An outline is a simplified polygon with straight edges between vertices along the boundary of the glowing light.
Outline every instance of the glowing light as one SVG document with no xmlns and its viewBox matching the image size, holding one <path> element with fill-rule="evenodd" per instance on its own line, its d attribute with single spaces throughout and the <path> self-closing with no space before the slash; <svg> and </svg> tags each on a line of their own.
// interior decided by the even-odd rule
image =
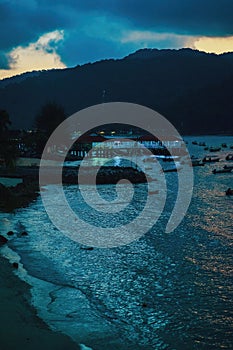
<svg viewBox="0 0 233 350">
<path fill-rule="evenodd" d="M 233 50 L 233 36 L 229 36 L 231 37 L 200 37 L 196 39 L 193 44 L 193 47 L 198 50 L 203 51 L 210 53 L 222 54 L 223 53 L 228 52 L 232 52 Z"/>
</svg>

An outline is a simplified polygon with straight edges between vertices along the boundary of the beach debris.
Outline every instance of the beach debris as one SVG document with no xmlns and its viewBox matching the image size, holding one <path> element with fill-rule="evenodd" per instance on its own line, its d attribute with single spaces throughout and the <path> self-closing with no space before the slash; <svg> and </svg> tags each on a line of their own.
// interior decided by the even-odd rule
<svg viewBox="0 0 233 350">
<path fill-rule="evenodd" d="M 1 235 L 0 236 L 0 245 L 6 244 L 8 241 L 8 239 Z"/>
</svg>

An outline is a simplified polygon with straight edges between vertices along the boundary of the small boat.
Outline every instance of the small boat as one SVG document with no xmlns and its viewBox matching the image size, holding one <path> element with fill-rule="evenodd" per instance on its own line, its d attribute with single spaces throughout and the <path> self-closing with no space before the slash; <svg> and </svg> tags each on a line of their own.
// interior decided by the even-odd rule
<svg viewBox="0 0 233 350">
<path fill-rule="evenodd" d="M 155 162 L 156 160 L 156 156 L 154 155 L 150 156 L 149 156 L 143 159 L 143 162 Z"/>
<path fill-rule="evenodd" d="M 209 150 L 209 147 L 205 147 L 204 150 L 207 151 Z"/>
<path fill-rule="evenodd" d="M 204 166 L 204 164 L 201 159 L 198 158 L 194 156 L 192 156 L 191 159 L 192 164 L 193 168 L 195 166 Z"/>
<path fill-rule="evenodd" d="M 233 190 L 230 188 L 228 188 L 225 192 L 227 196 L 233 195 Z"/>
<path fill-rule="evenodd" d="M 221 147 L 223 148 L 227 148 L 227 144 L 226 143 L 222 143 Z"/>
<path fill-rule="evenodd" d="M 171 172 L 179 172 L 177 171 L 181 170 L 181 168 L 173 167 L 172 168 L 164 169 L 163 170 L 164 173 Z"/>
<path fill-rule="evenodd" d="M 233 169 L 233 165 L 226 165 L 225 164 L 224 169 Z"/>
<path fill-rule="evenodd" d="M 206 164 L 204 163 L 200 160 L 194 160 L 196 161 L 192 161 L 192 166 L 194 167 L 199 166 L 203 166 Z"/>
<path fill-rule="evenodd" d="M 204 142 L 199 142 L 199 146 L 206 147 L 206 143 Z"/>
<path fill-rule="evenodd" d="M 221 147 L 210 147 L 209 150 L 211 152 L 216 152 L 221 151 Z"/>
<path fill-rule="evenodd" d="M 211 156 L 213 155 L 208 155 L 204 157 L 202 161 L 204 162 L 202 163 L 206 163 L 219 162 L 220 158 L 217 156 L 215 155 Z"/>
<path fill-rule="evenodd" d="M 173 162 L 175 160 L 177 161 L 181 158 L 178 156 L 173 156 L 175 157 L 169 156 L 167 156 L 161 159 L 165 162 Z"/>
<path fill-rule="evenodd" d="M 228 169 L 225 168 L 221 169 L 215 169 L 211 172 L 213 172 L 213 174 L 224 173 L 228 173 L 232 172 L 232 169 Z"/>
<path fill-rule="evenodd" d="M 198 145 L 198 142 L 197 141 L 193 141 L 192 144 L 194 145 Z"/>
<path fill-rule="evenodd" d="M 233 161 L 233 154 L 228 154 L 225 159 L 228 161 Z"/>
<path fill-rule="evenodd" d="M 153 190 L 152 192 L 152 190 L 148 192 L 150 195 L 158 194 L 160 192 L 157 190 Z"/>
</svg>

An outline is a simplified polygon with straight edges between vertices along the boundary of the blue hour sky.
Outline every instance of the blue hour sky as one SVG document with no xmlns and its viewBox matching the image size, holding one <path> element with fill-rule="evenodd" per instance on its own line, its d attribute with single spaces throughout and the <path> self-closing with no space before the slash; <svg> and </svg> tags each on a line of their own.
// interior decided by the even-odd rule
<svg viewBox="0 0 233 350">
<path fill-rule="evenodd" d="M 11 76 L 19 73 L 38 69 L 63 68 L 107 58 L 120 58 L 140 48 L 175 48 L 188 47 L 208 52 L 220 53 L 229 51 L 233 51 L 233 0 L 111 0 L 0 0 L 0 78 Z"/>
</svg>

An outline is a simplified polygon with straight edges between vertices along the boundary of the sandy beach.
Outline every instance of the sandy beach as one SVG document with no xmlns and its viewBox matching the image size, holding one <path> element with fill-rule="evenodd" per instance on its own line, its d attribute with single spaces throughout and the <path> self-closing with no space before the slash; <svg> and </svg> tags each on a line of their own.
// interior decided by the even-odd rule
<svg viewBox="0 0 233 350">
<path fill-rule="evenodd" d="M 29 304 L 30 296 L 30 287 L 24 282 L 19 279 L 13 272 L 13 268 L 5 258 L 0 257 L 0 263 L 1 265 L 0 274 L 0 346 L 1 350 L 14 350 L 18 349 L 31 350 L 37 350 L 41 349 L 48 350 L 77 350 L 80 348 L 69 338 L 62 334 L 51 331 L 47 326 L 36 314 L 36 310 Z"/>
</svg>

